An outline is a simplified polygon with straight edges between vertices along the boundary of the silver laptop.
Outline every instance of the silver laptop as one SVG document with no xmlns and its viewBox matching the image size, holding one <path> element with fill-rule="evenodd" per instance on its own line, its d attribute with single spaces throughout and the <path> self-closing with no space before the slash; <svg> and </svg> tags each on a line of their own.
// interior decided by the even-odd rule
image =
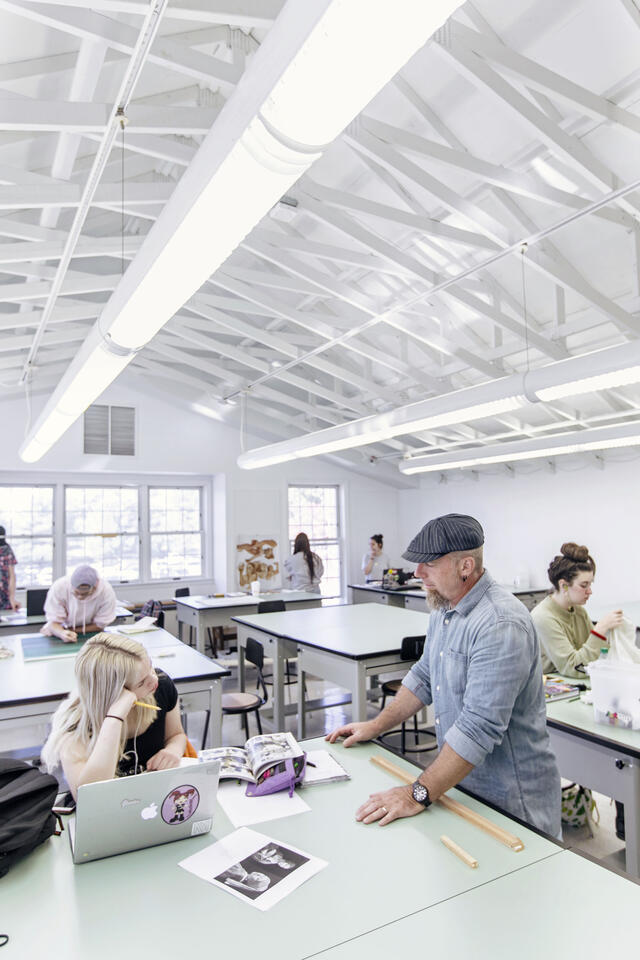
<svg viewBox="0 0 640 960">
<path fill-rule="evenodd" d="M 211 830 L 219 776 L 220 761 L 214 760 L 79 786 L 75 819 L 69 822 L 69 834 L 74 864 L 79 864 L 173 841 L 206 834 Z"/>
</svg>

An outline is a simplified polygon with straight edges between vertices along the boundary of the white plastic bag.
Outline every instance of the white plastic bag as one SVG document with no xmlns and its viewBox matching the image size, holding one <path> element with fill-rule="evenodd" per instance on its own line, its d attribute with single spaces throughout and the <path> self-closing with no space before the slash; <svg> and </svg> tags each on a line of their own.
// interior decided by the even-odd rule
<svg viewBox="0 0 640 960">
<path fill-rule="evenodd" d="M 630 663 L 636 663 L 640 664 L 640 650 L 636 645 L 636 625 L 626 618 L 624 618 L 620 626 L 612 628 L 609 634 L 610 645 L 607 660 L 613 660 Z"/>
</svg>

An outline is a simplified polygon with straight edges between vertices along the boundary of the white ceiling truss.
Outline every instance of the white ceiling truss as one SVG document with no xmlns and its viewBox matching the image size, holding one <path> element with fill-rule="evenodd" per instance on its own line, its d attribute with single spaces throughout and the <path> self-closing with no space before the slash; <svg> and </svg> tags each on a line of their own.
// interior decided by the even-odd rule
<svg viewBox="0 0 640 960">
<path fill-rule="evenodd" d="M 291 437 L 640 337 L 640 189 L 628 190 L 640 172 L 640 11 L 632 0 L 475 0 L 465 5 L 341 135 L 279 205 L 137 356 L 128 375 L 237 422 L 240 404 L 250 433 L 270 440 Z M 280 0 L 157 0 L 157 34 L 144 36 L 153 4 L 145 0 L 0 0 L 0 398 L 51 392 L 92 327 L 234 89 L 282 7 Z M 640 387 L 627 387 L 529 408 L 522 412 L 400 437 L 339 455 L 346 464 L 395 463 L 408 453 L 445 453 L 640 419 Z M 112 116 L 130 80 L 124 148 Z"/>
</svg>

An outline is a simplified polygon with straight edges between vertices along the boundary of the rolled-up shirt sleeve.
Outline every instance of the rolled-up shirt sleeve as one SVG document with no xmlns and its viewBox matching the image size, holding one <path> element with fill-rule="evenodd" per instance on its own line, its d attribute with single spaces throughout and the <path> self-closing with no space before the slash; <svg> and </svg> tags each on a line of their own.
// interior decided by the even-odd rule
<svg viewBox="0 0 640 960">
<path fill-rule="evenodd" d="M 69 615 L 69 608 L 67 595 L 67 591 L 56 582 L 49 588 L 44 605 L 44 611 L 47 621 L 40 632 L 46 635 L 51 635 L 51 629 L 50 625 L 54 622 L 63 623 Z"/>
<path fill-rule="evenodd" d="M 432 704 L 430 669 L 428 655 L 429 647 L 428 642 L 425 645 L 423 654 L 420 660 L 416 662 L 402 681 L 403 686 L 405 686 L 425 705 Z"/>
<path fill-rule="evenodd" d="M 488 638 L 485 634 L 482 643 L 473 649 L 468 662 L 467 677 L 462 710 L 445 735 L 445 740 L 458 755 L 475 766 L 479 765 L 502 741 L 510 721 L 515 701 L 527 682 L 531 667 L 531 649 L 535 638 L 529 635 L 522 623 L 507 619 L 497 619 Z"/>
</svg>

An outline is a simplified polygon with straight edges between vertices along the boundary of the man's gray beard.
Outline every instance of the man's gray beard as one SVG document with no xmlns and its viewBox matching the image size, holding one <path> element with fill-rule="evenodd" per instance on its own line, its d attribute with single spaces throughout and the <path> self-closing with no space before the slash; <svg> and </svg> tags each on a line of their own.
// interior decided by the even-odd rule
<svg viewBox="0 0 640 960">
<path fill-rule="evenodd" d="M 449 608 L 449 600 L 443 596 L 436 590 L 429 588 L 425 591 L 426 593 L 427 605 L 430 610 L 434 611 L 438 609 Z"/>
</svg>

